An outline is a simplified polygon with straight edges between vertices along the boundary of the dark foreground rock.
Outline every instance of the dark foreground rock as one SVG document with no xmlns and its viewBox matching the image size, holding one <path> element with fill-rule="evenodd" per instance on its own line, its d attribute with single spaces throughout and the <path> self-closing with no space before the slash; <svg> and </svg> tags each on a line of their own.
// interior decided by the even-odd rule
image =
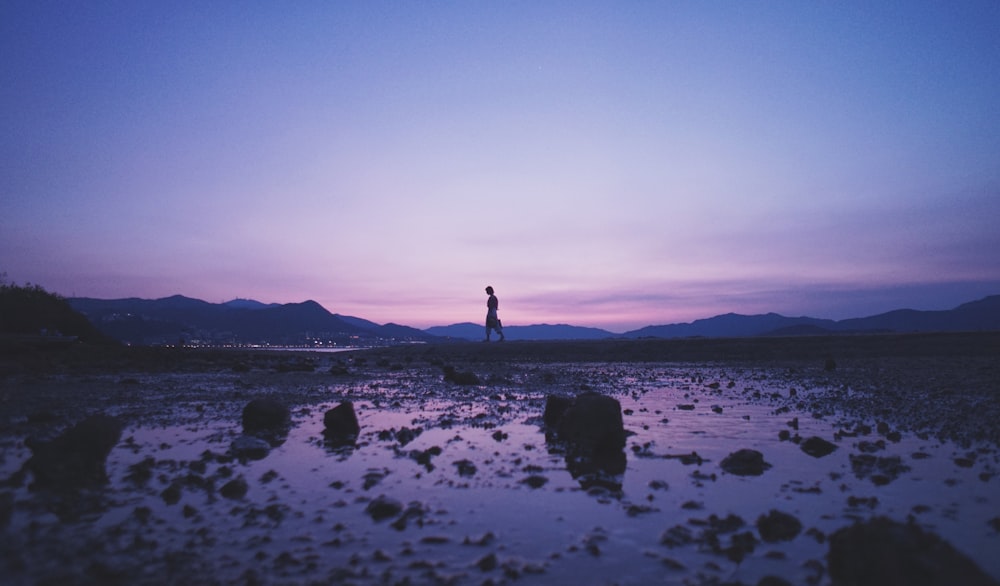
<svg viewBox="0 0 1000 586">
<path fill-rule="evenodd" d="M 973 562 L 936 535 L 925 531 L 915 524 L 903 524 L 884 517 L 879 517 L 838 530 L 831 536 L 827 560 L 833 586 L 877 586 L 896 585 L 919 586 L 941 586 L 957 584 L 968 586 L 995 586 L 999 583 L 986 574 Z"/>
<path fill-rule="evenodd" d="M 25 465 L 33 474 L 36 488 L 71 489 L 99 486 L 108 482 L 105 466 L 107 456 L 119 441 L 123 428 L 122 423 L 115 417 L 101 414 L 88 417 L 51 441 L 26 441 L 33 454 Z"/>
<path fill-rule="evenodd" d="M 288 407 L 281 402 L 270 398 L 261 398 L 250 401 L 244 408 L 242 414 L 242 423 L 245 433 L 252 435 L 263 433 L 279 433 L 286 432 L 290 424 L 290 413 Z"/>
<path fill-rule="evenodd" d="M 771 465 L 765 461 L 762 453 L 758 451 L 750 449 L 741 449 L 730 454 L 721 461 L 720 466 L 724 471 L 734 475 L 745 476 L 758 476 L 771 467 Z"/>
<path fill-rule="evenodd" d="M 614 453 L 624 449 L 626 436 L 623 424 L 621 406 L 618 400 L 598 393 L 584 393 L 576 397 L 568 406 L 563 399 L 548 399 L 545 413 L 543 418 L 548 426 L 554 427 L 558 440 L 570 443 L 575 447 L 591 453 Z"/>
<path fill-rule="evenodd" d="M 352 401 L 344 401 L 335 407 L 327 411 L 324 416 L 324 435 L 329 442 L 338 443 L 350 443 L 354 441 L 360 432 L 360 427 Z"/>
</svg>

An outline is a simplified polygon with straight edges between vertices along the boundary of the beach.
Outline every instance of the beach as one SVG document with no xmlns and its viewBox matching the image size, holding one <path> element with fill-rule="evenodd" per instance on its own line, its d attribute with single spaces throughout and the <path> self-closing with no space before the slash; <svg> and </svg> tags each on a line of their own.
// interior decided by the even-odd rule
<svg viewBox="0 0 1000 586">
<path fill-rule="evenodd" d="M 95 348 L 4 349 L 0 406 L 2 562 L 10 583 L 247 584 L 472 584 L 499 583 L 668 584 L 842 584 L 856 571 L 851 545 L 886 524 L 935 550 L 954 553 L 944 568 L 994 584 L 1000 577 L 1000 490 L 1000 333 L 972 333 L 710 339 L 420 344 L 333 353 L 164 348 Z M 551 396 L 573 400 L 592 393 L 618 401 L 625 445 L 594 459 L 561 439 L 545 421 Z M 57 452 L 74 450 L 58 438 L 83 420 L 100 414 L 110 422 L 99 431 L 120 430 L 88 483 L 71 480 Z M 261 434 L 247 420 L 248 404 L 258 401 L 288 409 L 284 423 Z M 360 429 L 349 438 L 331 438 L 328 412 L 349 402 Z M 759 453 L 760 466 L 750 474 L 724 464 L 735 454 Z M 44 473 L 62 481 L 41 483 Z"/>
</svg>

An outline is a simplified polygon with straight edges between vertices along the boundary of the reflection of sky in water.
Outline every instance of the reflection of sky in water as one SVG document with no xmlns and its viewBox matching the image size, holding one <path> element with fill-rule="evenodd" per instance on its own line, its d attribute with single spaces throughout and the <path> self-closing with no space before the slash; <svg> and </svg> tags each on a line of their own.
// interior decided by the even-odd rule
<svg viewBox="0 0 1000 586">
<path fill-rule="evenodd" d="M 855 519 L 879 514 L 903 521 L 910 514 L 975 560 L 995 577 L 1000 577 L 1000 561 L 993 555 L 1000 540 L 985 521 L 1000 514 L 995 478 L 980 481 L 979 473 L 998 469 L 996 449 L 980 455 L 973 467 L 961 469 L 953 460 L 969 451 L 907 434 L 875 455 L 900 457 L 911 470 L 883 487 L 853 474 L 849 458 L 859 441 L 880 439 L 877 434 L 838 441 L 839 450 L 819 460 L 804 454 L 794 442 L 778 440 L 780 430 L 833 440 L 834 432 L 855 425 L 793 412 L 775 414 L 774 409 L 679 385 L 620 398 L 629 436 L 621 496 L 587 493 L 567 470 L 563 453 L 550 453 L 538 424 L 539 412 L 510 401 L 511 412 L 499 416 L 487 402 L 404 401 L 393 408 L 363 400 L 356 403 L 362 431 L 356 450 L 330 450 L 323 444 L 323 412 L 334 403 L 292 413 L 295 424 L 282 445 L 258 462 L 207 463 L 206 478 L 227 466 L 250 483 L 245 501 L 233 501 L 185 487 L 178 505 L 166 505 L 159 494 L 170 480 L 184 476 L 207 449 L 221 456 L 242 430 L 234 422 L 211 422 L 164 428 L 130 428 L 108 461 L 112 507 L 92 527 L 105 528 L 127 521 L 137 506 L 150 507 L 156 520 L 147 529 L 162 551 L 183 549 L 202 539 L 198 552 L 221 559 L 220 576 L 235 578 L 247 567 L 269 564 L 285 551 L 301 562 L 295 572 L 314 562 L 318 577 L 359 557 L 369 564 L 378 549 L 393 559 L 381 564 L 402 575 L 420 575 L 408 567 L 415 560 L 428 560 L 444 573 L 468 572 L 475 582 L 483 578 L 472 564 L 489 552 L 546 567 L 542 576 L 521 575 L 523 581 L 585 580 L 598 576 L 624 583 L 683 578 L 704 570 L 707 561 L 719 565 L 718 576 L 751 583 L 771 573 L 800 583 L 815 572 L 802 565 L 808 559 L 824 561 L 828 546 L 803 533 L 791 542 L 762 544 L 738 566 L 693 544 L 671 550 L 658 542 L 665 529 L 712 515 L 739 514 L 752 532 L 756 518 L 774 508 L 797 516 L 805 529 L 816 528 L 827 536 Z M 413 522 L 401 532 L 364 514 L 367 501 L 382 494 L 403 502 L 418 501 L 426 508 L 422 527 Z M 718 462 L 737 448 L 757 448 L 774 467 L 758 477 L 738 477 L 722 473 Z M 153 480 L 137 491 L 126 479 L 130 466 L 150 456 L 157 460 Z M 380 430 L 421 427 L 424 431 L 405 446 L 379 438 Z M 28 456 L 26 449 L 4 444 L 3 472 L 8 475 Z M 428 469 L 407 454 L 440 446 Z M 462 545 L 464 538 L 475 539 L 490 532 L 497 538 L 486 547 Z M 700 466 L 665 457 L 693 452 L 704 460 Z M 522 480 L 533 474 L 547 478 L 545 486 L 532 490 Z M 473 463 L 477 473 L 462 477 L 455 463 L 461 459 Z M 665 557 L 683 562 L 689 571 L 669 569 L 658 560 Z M 29 516 L 18 509 L 9 529 L 22 529 Z M 849 497 L 878 498 L 877 506 L 848 504 Z M 85 534 L 89 525 L 84 523 L 59 530 Z M 585 543 L 598 543 L 601 556 L 587 554 Z M 364 489 L 366 475 L 382 478 L 372 488 Z M 446 543 L 426 542 L 426 537 L 446 537 Z M 910 457 L 918 451 L 931 455 L 924 460 Z M 694 404 L 694 410 L 676 409 L 681 404 Z M 798 417 L 798 432 L 787 424 Z M 22 488 L 16 498 L 30 498 Z M 629 509 L 649 511 L 629 516 Z M 41 522 L 59 524 L 53 516 Z M 438 426 L 450 418 L 452 427 Z"/>
</svg>

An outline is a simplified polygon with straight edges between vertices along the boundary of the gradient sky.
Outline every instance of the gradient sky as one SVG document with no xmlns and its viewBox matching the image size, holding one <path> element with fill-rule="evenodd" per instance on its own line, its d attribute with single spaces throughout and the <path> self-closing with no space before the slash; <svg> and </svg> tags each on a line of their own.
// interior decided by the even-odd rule
<svg viewBox="0 0 1000 586">
<path fill-rule="evenodd" d="M 496 287 L 504 324 L 565 323 L 625 330 L 734 312 L 846 318 L 901 308 L 945 309 L 1000 291 L 1000 2 L 413 2 L 61 2 L 6 0 L 0 4 L 0 269 L 10 281 L 35 283 L 66 296 L 158 298 L 180 293 L 216 303 L 238 297 L 283 303 L 314 299 L 333 312 L 420 327 L 483 320 L 487 283 Z"/>
</svg>

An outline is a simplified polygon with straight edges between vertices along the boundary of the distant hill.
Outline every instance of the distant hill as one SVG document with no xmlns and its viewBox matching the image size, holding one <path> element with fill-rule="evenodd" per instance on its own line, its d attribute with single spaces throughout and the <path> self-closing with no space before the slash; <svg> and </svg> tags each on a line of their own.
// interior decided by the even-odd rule
<svg viewBox="0 0 1000 586">
<path fill-rule="evenodd" d="M 690 337 L 738 337 L 768 335 L 812 335 L 827 333 L 895 332 L 899 333 L 918 332 L 979 331 L 1000 330 L 1000 294 L 980 300 L 963 304 L 954 309 L 937 311 L 898 310 L 863 318 L 854 318 L 837 321 L 805 317 L 787 317 L 774 313 L 747 316 L 732 313 L 687 323 L 645 327 L 624 333 L 624 337 L 634 338 L 649 337 L 671 338 Z"/>
<path fill-rule="evenodd" d="M 221 304 L 214 304 L 177 295 L 157 300 L 129 299 L 105 300 L 86 298 L 74 298 L 67 300 L 73 308 L 85 315 L 104 333 L 123 342 L 141 345 L 156 345 L 184 343 L 297 345 L 319 343 L 326 345 L 356 345 L 383 344 L 393 341 L 427 341 L 434 338 L 417 329 L 391 324 L 383 326 L 362 320 L 335 316 L 314 301 L 285 304 L 265 304 L 250 300 L 237 300 Z"/>
<path fill-rule="evenodd" d="M 316 343 L 343 345 L 382 345 L 407 342 L 431 342 L 484 339 L 484 325 L 466 322 L 422 330 L 392 323 L 382 325 L 360 318 L 331 313 L 314 301 L 286 304 L 267 304 L 240 298 L 219 305 L 176 295 L 165 299 L 147 300 L 134 298 L 113 300 L 72 298 L 65 301 L 75 310 L 87 316 L 103 334 L 124 342 L 148 345 L 198 341 L 209 344 L 248 344 L 295 345 Z M 659 338 L 781 336 L 861 333 L 979 331 L 1000 330 L 1000 294 L 941 311 L 898 310 L 872 316 L 837 321 L 804 316 L 788 317 L 775 313 L 744 315 L 730 313 L 692 322 L 650 326 L 619 334 L 600 329 L 562 324 L 509 325 L 504 328 L 507 340 L 575 340 L 654 337 Z"/>
<path fill-rule="evenodd" d="M 85 316 L 74 310 L 64 298 L 46 291 L 39 286 L 29 285 L 0 284 L 0 335 L 21 337 L 28 336 L 50 339 L 62 337 L 77 338 L 83 341 L 103 343 L 110 342 Z"/>
</svg>

